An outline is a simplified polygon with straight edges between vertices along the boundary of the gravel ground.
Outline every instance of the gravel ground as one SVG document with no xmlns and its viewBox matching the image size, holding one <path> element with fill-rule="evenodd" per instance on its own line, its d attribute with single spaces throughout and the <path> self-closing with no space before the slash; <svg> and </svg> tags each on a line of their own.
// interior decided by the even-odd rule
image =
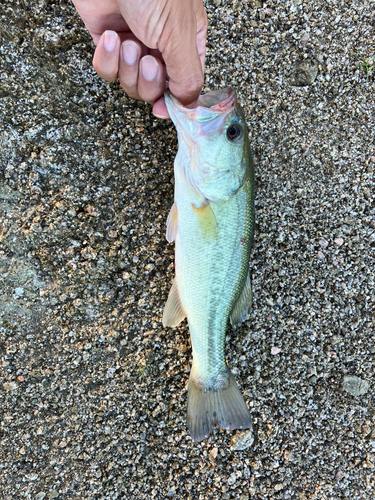
<svg viewBox="0 0 375 500">
<path fill-rule="evenodd" d="M 256 240 L 251 259 L 255 303 L 250 318 L 235 335 L 228 329 L 227 356 L 254 418 L 254 440 L 233 431 L 218 431 L 200 444 L 192 443 L 186 427 L 186 397 L 191 358 L 190 341 L 185 323 L 175 330 L 162 328 L 161 316 L 173 276 L 174 247 L 165 241 L 165 223 L 173 198 L 173 160 L 178 146 L 173 125 L 153 118 L 148 105 L 127 98 L 117 83 L 101 82 L 90 65 L 94 47 L 71 5 L 65 1 L 3 1 L 1 6 L 0 87 L 0 267 L 0 330 L 1 370 L 0 495 L 4 500 L 25 499 L 287 499 L 375 499 L 374 333 L 375 161 L 375 108 L 374 73 L 367 75 L 365 62 L 375 58 L 374 1 L 293 1 L 275 2 L 210 0 L 206 4 L 210 21 L 205 90 L 234 85 L 247 115 L 256 169 Z"/>
</svg>

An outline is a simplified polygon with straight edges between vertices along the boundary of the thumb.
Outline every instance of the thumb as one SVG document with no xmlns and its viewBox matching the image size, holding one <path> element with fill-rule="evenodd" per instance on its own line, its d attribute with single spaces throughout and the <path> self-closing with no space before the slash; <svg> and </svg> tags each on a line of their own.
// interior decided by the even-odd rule
<svg viewBox="0 0 375 500">
<path fill-rule="evenodd" d="M 204 83 L 204 63 L 207 27 L 207 17 L 201 1 L 185 1 L 177 0 L 170 11 L 159 40 L 158 47 L 163 57 L 169 79 L 169 88 L 173 95 L 183 104 L 187 105 L 198 99 Z"/>
</svg>

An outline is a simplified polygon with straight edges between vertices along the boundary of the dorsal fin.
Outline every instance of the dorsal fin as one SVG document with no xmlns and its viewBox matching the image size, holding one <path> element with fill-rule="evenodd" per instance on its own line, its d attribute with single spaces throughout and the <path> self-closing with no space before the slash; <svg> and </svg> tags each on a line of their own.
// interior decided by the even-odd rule
<svg viewBox="0 0 375 500">
<path fill-rule="evenodd" d="M 251 284 L 250 271 L 249 269 L 247 276 L 244 286 L 239 297 L 234 305 L 232 310 L 230 314 L 230 320 L 232 327 L 236 327 L 239 324 L 246 319 L 252 304 L 252 295 Z"/>
<path fill-rule="evenodd" d="M 178 325 L 186 316 L 186 314 L 182 308 L 180 300 L 177 286 L 176 279 L 174 279 L 168 298 L 163 314 L 163 325 L 164 327 L 168 326 L 173 327 Z"/>
<path fill-rule="evenodd" d="M 178 212 L 176 203 L 174 202 L 172 206 L 167 219 L 167 223 L 166 238 L 169 243 L 173 242 L 175 239 L 178 229 Z"/>
</svg>

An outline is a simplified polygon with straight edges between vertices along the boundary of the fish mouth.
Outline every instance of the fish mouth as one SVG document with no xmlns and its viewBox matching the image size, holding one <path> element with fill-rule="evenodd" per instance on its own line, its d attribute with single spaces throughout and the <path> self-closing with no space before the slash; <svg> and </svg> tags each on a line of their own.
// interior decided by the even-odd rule
<svg viewBox="0 0 375 500">
<path fill-rule="evenodd" d="M 235 105 L 236 100 L 236 96 L 233 88 L 227 88 L 209 92 L 198 97 L 197 106 L 207 108 L 218 112 L 225 113 L 232 109 Z"/>
<path fill-rule="evenodd" d="M 218 90 L 212 91 L 199 96 L 198 100 L 187 106 L 182 105 L 172 93 L 168 90 L 165 91 L 165 101 L 169 112 L 174 123 L 179 122 L 185 119 L 196 122 L 205 122 L 213 120 L 219 116 L 225 115 L 234 109 L 236 102 L 236 94 L 233 88 L 226 88 Z"/>
</svg>

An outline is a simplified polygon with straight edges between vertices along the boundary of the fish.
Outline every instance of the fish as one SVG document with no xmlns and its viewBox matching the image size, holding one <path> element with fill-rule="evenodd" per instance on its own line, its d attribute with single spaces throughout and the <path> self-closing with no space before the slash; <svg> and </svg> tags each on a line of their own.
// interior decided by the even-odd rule
<svg viewBox="0 0 375 500">
<path fill-rule="evenodd" d="M 166 235 L 168 242 L 175 242 L 175 277 L 163 313 L 163 326 L 175 327 L 187 317 L 191 340 L 193 360 L 188 384 L 187 423 L 193 441 L 198 442 L 208 437 L 213 429 L 247 429 L 252 427 L 251 415 L 232 373 L 226 364 L 224 348 L 228 319 L 234 328 L 248 317 L 252 299 L 249 258 L 254 236 L 254 169 L 244 113 L 237 101 L 235 90 L 229 88 L 209 92 L 200 96 L 196 102 L 184 107 L 168 89 L 165 93 L 165 101 L 170 116 L 177 130 L 178 148 L 174 163 L 174 202 L 168 216 Z"/>
</svg>

